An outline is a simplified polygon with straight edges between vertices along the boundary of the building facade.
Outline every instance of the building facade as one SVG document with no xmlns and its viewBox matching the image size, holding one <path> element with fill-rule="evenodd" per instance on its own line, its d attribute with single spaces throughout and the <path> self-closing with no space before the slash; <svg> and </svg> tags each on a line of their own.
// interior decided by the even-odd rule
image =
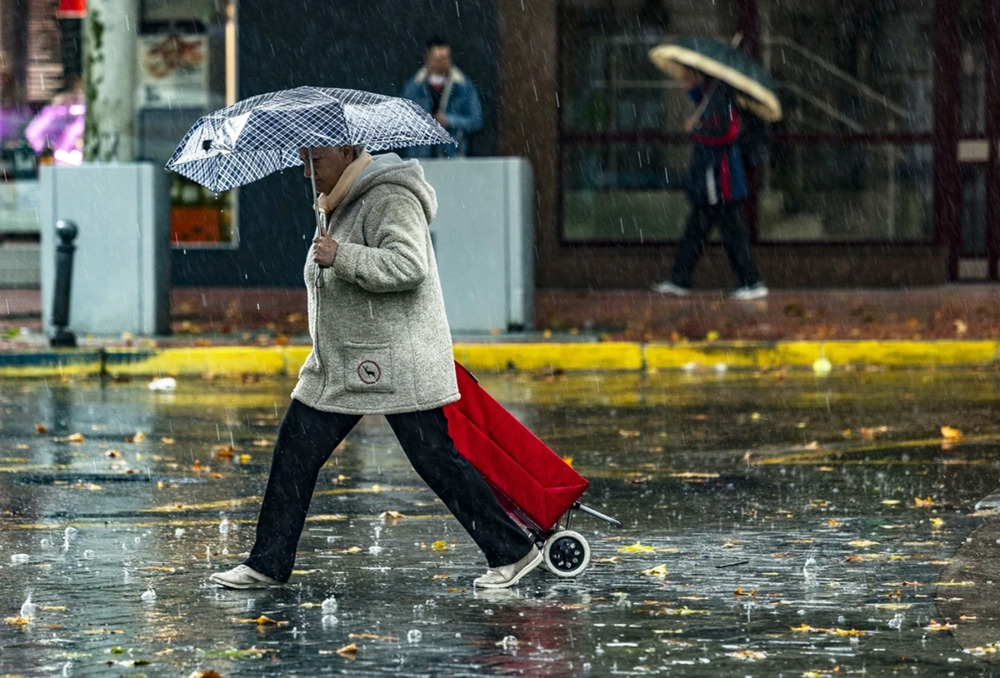
<svg viewBox="0 0 1000 678">
<path fill-rule="evenodd" d="M 643 288 L 667 275 L 688 210 L 684 195 L 657 182 L 664 169 L 684 167 L 690 146 L 682 125 L 692 109 L 678 83 L 656 69 L 648 59 L 649 49 L 678 35 L 698 34 L 733 40 L 772 72 L 784 111 L 784 119 L 765 130 L 750 173 L 755 192 L 745 206 L 762 273 L 771 287 L 908 286 L 997 279 L 1000 243 L 1000 4 L 992 0 L 521 0 L 360 0 L 251 3 L 234 0 L 128 0 L 138 3 L 136 66 L 136 159 L 162 164 L 198 115 L 251 95 L 301 85 L 352 87 L 395 95 L 420 64 L 425 40 L 436 35 L 450 40 L 456 62 L 480 86 L 486 126 L 474 140 L 473 153 L 527 157 L 535 180 L 536 287 L 541 288 Z M 171 197 L 173 212 L 172 285 L 298 286 L 312 225 L 307 181 L 292 169 L 218 197 L 175 177 Z M 28 104 L 38 108 L 79 72 L 79 28 L 68 5 L 81 6 L 83 0 L 0 0 L 0 44 L 11 92 L 28 92 Z M 696 274 L 695 287 L 723 287 L 733 283 L 720 245 L 711 246 Z"/>
</svg>

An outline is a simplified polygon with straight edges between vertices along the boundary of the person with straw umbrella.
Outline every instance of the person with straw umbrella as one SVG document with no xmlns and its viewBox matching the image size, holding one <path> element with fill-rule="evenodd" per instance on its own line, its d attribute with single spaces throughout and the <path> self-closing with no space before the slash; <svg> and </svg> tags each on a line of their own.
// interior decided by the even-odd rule
<svg viewBox="0 0 1000 678">
<path fill-rule="evenodd" d="M 739 285 L 726 296 L 735 300 L 751 300 L 766 297 L 768 292 L 752 255 L 750 239 L 743 212 L 743 202 L 748 194 L 745 169 L 739 145 L 743 115 L 759 115 L 768 120 L 780 119 L 780 107 L 766 72 L 734 48 L 709 38 L 689 37 L 652 49 L 650 57 L 656 65 L 681 81 L 688 97 L 698 107 L 684 125 L 693 143 L 689 166 L 680 180 L 692 205 L 673 265 L 670 278 L 653 284 L 650 289 L 661 294 L 683 297 L 690 295 L 694 271 L 702 255 L 712 228 L 718 225 L 723 246 Z"/>
</svg>

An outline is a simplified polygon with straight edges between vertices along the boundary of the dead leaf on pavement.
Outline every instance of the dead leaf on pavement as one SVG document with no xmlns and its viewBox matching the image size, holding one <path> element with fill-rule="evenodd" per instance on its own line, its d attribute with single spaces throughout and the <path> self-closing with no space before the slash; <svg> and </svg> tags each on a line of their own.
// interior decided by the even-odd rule
<svg viewBox="0 0 1000 678">
<path fill-rule="evenodd" d="M 881 426 L 873 427 L 861 427 L 859 430 L 863 439 L 868 440 L 873 440 L 877 435 L 887 433 L 891 430 L 886 424 Z"/>
<path fill-rule="evenodd" d="M 336 654 L 343 656 L 353 659 L 357 655 L 358 649 L 355 643 L 352 643 L 348 645 L 340 648 L 336 650 Z"/>
<path fill-rule="evenodd" d="M 669 575 L 669 570 L 665 564 L 661 564 L 656 566 L 642 571 L 642 574 L 649 576 L 656 577 L 664 578 Z"/>
<path fill-rule="evenodd" d="M 255 619 L 237 619 L 236 622 L 241 623 L 253 623 L 259 626 L 273 625 L 278 626 L 284 626 L 289 624 L 289 621 L 281 621 L 272 619 L 264 615 L 262 615 Z"/>
<path fill-rule="evenodd" d="M 853 629 L 848 630 L 836 628 L 822 628 L 812 627 L 804 623 L 802 625 L 790 627 L 793 632 L 800 633 L 820 633 L 839 636 L 863 636 L 865 632 Z"/>
<path fill-rule="evenodd" d="M 396 642 L 398 638 L 391 636 L 386 636 L 369 633 L 350 633 L 348 637 L 352 639 L 373 640 L 387 642 Z"/>
<path fill-rule="evenodd" d="M 952 623 L 940 623 L 932 619 L 931 619 L 929 624 L 923 628 L 928 631 L 935 631 L 952 630 L 958 627 L 957 625 Z"/>
<path fill-rule="evenodd" d="M 651 546 L 645 545 L 637 542 L 631 545 L 618 547 L 617 551 L 620 553 L 640 553 L 655 552 L 655 548 Z"/>
<path fill-rule="evenodd" d="M 954 441 L 961 440 L 965 437 L 960 429 L 949 426 L 941 426 L 940 430 L 942 437 L 946 440 Z"/>
</svg>

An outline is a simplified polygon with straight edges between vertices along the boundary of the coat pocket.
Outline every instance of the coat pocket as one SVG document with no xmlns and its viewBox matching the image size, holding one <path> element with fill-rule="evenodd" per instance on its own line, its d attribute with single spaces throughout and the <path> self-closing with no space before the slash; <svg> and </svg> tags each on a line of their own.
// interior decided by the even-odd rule
<svg viewBox="0 0 1000 678">
<path fill-rule="evenodd" d="M 388 393 L 394 392 L 392 376 L 392 350 L 390 345 L 369 345 L 347 344 L 345 348 L 344 378 L 346 391 L 355 392 L 365 392 Z"/>
</svg>

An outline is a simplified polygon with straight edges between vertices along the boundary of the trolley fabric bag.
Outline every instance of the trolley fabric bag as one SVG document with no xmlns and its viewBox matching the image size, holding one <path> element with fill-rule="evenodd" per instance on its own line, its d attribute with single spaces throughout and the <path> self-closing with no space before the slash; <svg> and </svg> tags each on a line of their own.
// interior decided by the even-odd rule
<svg viewBox="0 0 1000 678">
<path fill-rule="evenodd" d="M 574 504 L 588 487 L 588 482 L 484 390 L 469 371 L 456 362 L 456 369 L 461 399 L 444 407 L 450 434 L 459 453 L 482 474 L 508 512 L 528 526 L 548 532 Z"/>
</svg>

